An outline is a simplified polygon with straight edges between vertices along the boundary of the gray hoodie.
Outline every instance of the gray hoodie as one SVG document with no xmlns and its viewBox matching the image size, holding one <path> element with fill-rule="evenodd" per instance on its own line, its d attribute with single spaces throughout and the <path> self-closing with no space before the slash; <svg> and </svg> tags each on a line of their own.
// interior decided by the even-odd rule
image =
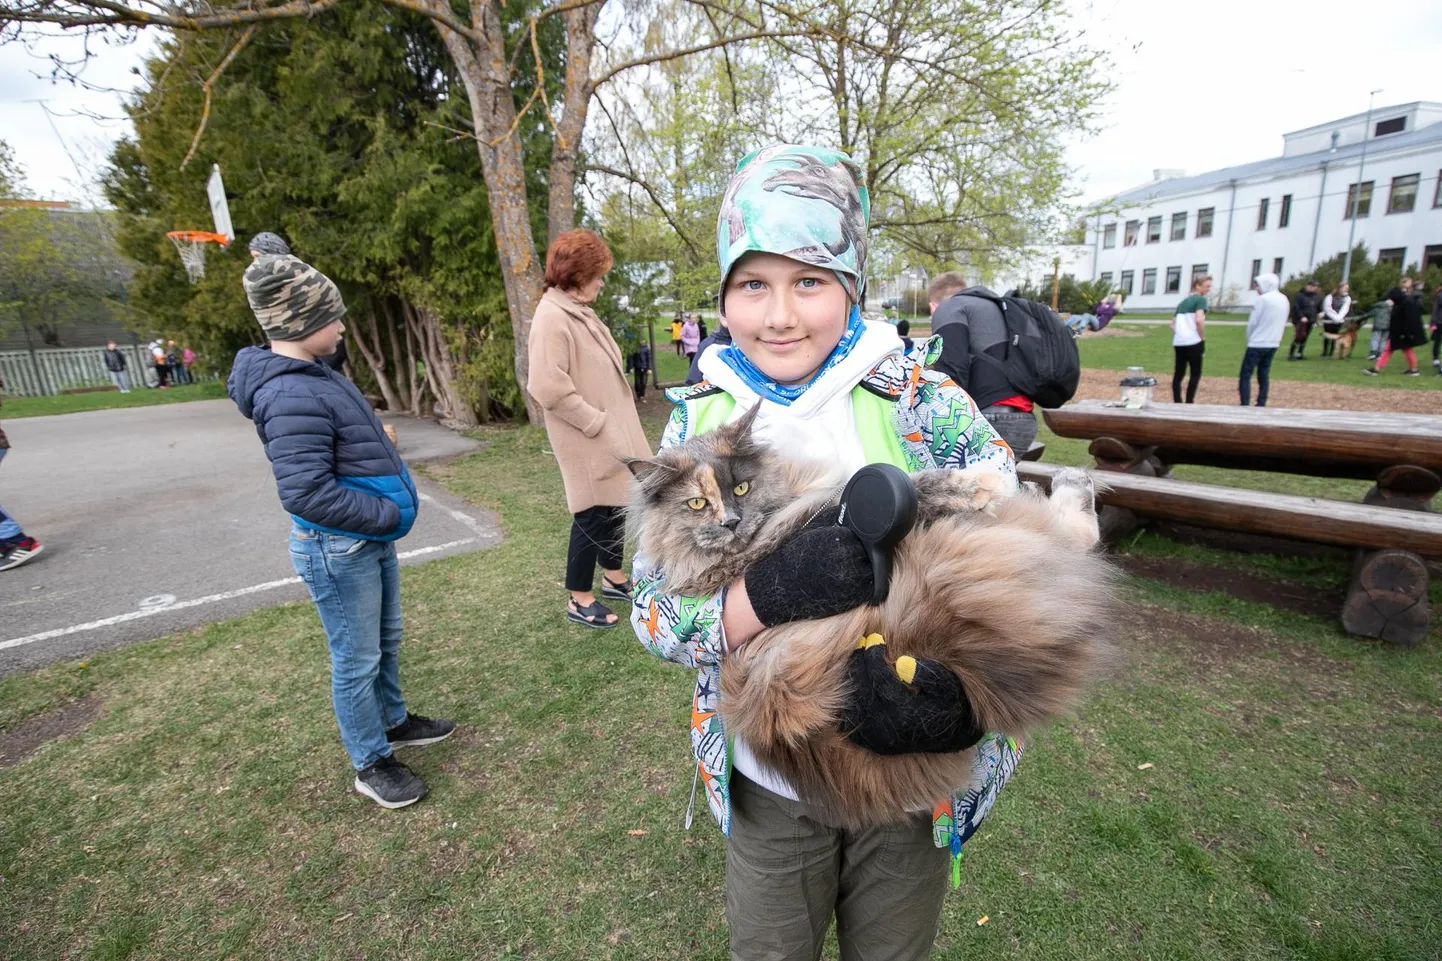
<svg viewBox="0 0 1442 961">
<path fill-rule="evenodd" d="M 1247 326 L 1247 348 L 1278 348 L 1288 322 L 1290 307 L 1286 296 L 1278 290 L 1279 282 L 1276 273 L 1264 273 L 1255 278 L 1260 295 L 1254 303 Z"/>
</svg>

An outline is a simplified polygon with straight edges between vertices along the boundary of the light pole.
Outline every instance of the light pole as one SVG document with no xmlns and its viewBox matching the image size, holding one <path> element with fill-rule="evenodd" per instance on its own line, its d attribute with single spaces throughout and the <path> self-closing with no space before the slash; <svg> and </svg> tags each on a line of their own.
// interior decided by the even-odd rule
<svg viewBox="0 0 1442 961">
<path fill-rule="evenodd" d="M 1350 266 L 1353 249 L 1357 216 L 1357 206 L 1360 200 L 1360 194 L 1363 183 L 1366 153 L 1371 130 L 1370 120 L 1373 110 L 1373 103 L 1376 93 L 1381 92 L 1381 88 L 1371 91 L 1369 97 L 1369 106 L 1364 123 L 1363 142 L 1359 162 L 1359 172 L 1355 191 L 1351 191 L 1349 240 L 1344 257 L 1341 283 L 1347 283 L 1350 275 Z"/>
</svg>

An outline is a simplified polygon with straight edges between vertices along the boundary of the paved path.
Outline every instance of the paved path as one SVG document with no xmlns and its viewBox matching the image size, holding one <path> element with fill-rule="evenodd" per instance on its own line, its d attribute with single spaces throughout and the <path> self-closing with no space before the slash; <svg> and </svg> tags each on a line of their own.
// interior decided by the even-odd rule
<svg viewBox="0 0 1442 961">
<path fill-rule="evenodd" d="M 280 507 L 270 469 L 252 424 L 238 414 L 231 400 L 218 400 L 21 419 L 4 422 L 13 449 L 0 466 L 0 503 L 47 547 L 44 553 L 26 565 L 0 573 L 0 676 L 240 614 L 259 607 L 307 597 L 294 575 L 286 546 L 290 520 Z M 419 480 L 422 507 L 415 529 L 397 545 L 405 564 L 491 546 L 501 539 L 494 518 Z M 428 421 L 387 417 L 397 425 L 401 452 L 410 462 L 465 453 L 482 445 Z"/>
</svg>

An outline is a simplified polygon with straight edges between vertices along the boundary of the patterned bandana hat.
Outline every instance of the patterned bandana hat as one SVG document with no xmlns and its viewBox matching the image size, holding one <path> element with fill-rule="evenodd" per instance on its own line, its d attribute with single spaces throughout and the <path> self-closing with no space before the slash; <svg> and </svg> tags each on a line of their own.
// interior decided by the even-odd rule
<svg viewBox="0 0 1442 961">
<path fill-rule="evenodd" d="M 277 255 L 290 255 L 292 252 L 288 244 L 277 234 L 268 231 L 259 233 L 252 238 L 248 246 L 249 250 L 254 253 Z"/>
<path fill-rule="evenodd" d="M 249 266 L 244 273 L 243 284 L 250 306 L 269 339 L 279 341 L 301 340 L 344 316 L 346 309 L 339 290 L 331 280 L 313 267 L 290 255 L 264 255 Z"/>
<path fill-rule="evenodd" d="M 821 147 L 780 144 L 757 150 L 741 160 L 723 198 L 716 232 L 724 317 L 724 293 L 729 272 L 744 255 L 751 252 L 771 253 L 832 270 L 844 287 L 852 303 L 846 332 L 817 377 L 847 355 L 864 330 L 858 305 L 864 291 L 868 241 L 869 195 L 858 164 L 843 152 Z M 807 385 L 779 385 L 765 376 L 734 345 L 722 351 L 721 358 L 761 395 L 786 406 L 804 393 Z"/>
</svg>

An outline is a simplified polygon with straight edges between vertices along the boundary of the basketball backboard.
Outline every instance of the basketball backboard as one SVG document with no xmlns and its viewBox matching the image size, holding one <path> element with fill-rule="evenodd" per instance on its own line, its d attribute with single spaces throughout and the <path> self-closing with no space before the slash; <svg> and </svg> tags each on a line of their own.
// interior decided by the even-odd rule
<svg viewBox="0 0 1442 961">
<path fill-rule="evenodd" d="M 208 181 L 207 190 L 214 223 L 215 233 L 225 235 L 227 246 L 235 237 L 219 164 L 214 164 Z"/>
</svg>

